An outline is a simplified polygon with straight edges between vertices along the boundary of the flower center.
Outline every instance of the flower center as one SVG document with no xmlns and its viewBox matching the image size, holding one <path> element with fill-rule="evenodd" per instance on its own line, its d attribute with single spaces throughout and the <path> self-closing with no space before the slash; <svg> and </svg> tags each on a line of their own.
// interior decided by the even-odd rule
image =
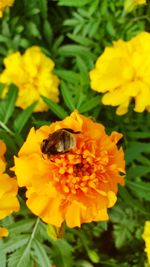
<svg viewBox="0 0 150 267">
<path fill-rule="evenodd" d="M 108 163 L 108 156 L 107 152 L 103 150 L 99 151 L 98 156 L 96 152 L 95 145 L 92 141 L 91 143 L 85 144 L 81 148 L 77 148 L 67 153 L 60 155 L 52 155 L 51 159 L 53 166 L 53 177 L 55 186 L 57 190 L 66 195 L 78 195 L 78 194 L 91 192 L 92 189 L 97 191 L 101 182 L 107 183 L 106 174 L 105 175 L 106 170 L 106 166 Z"/>
</svg>

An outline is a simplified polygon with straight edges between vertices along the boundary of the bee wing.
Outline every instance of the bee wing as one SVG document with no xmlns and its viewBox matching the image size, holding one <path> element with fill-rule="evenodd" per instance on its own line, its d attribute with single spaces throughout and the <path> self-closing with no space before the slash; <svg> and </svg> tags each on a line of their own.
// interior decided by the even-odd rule
<svg viewBox="0 0 150 267">
<path fill-rule="evenodd" d="M 67 128 L 63 128 L 63 130 L 67 131 L 73 134 L 80 134 L 82 132 L 78 131 L 74 131 L 73 129 Z"/>
<path fill-rule="evenodd" d="M 59 130 L 57 130 L 57 131 L 49 135 L 47 139 L 48 141 L 48 146 L 50 147 L 56 145 L 59 141 L 62 134 L 63 133 Z"/>
</svg>

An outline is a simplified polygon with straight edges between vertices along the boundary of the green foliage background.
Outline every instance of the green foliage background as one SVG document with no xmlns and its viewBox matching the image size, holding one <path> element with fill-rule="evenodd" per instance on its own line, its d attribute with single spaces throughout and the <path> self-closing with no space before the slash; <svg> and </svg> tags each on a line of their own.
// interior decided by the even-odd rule
<svg viewBox="0 0 150 267">
<path fill-rule="evenodd" d="M 106 107 L 101 104 L 100 95 L 90 89 L 88 72 L 92 69 L 98 56 L 103 52 L 105 46 L 111 45 L 113 40 L 123 39 L 128 40 L 140 32 L 150 29 L 150 4 L 136 8 L 132 13 L 126 14 L 123 9 L 124 1 L 120 0 L 30 0 L 16 0 L 12 8 L 6 10 L 4 15 L 0 22 L 0 70 L 3 70 L 3 59 L 7 54 L 18 50 L 22 52 L 32 45 L 40 45 L 45 54 L 53 59 L 56 65 L 55 72 L 61 80 L 59 106 L 43 96 L 43 99 L 49 108 L 48 112 L 32 114 L 36 102 L 23 111 L 14 107 L 17 96 L 17 88 L 12 84 L 5 99 L 0 101 L 0 138 L 7 143 L 7 154 L 8 168 L 13 165 L 13 157 L 18 151 L 24 141 L 31 126 L 38 127 L 59 119 L 63 119 L 75 109 L 84 114 L 105 125 L 108 133 L 115 129 L 124 135 L 123 145 L 125 153 L 127 173 L 126 178 L 126 184 L 125 188 L 119 188 L 118 201 L 114 208 L 109 211 L 110 221 L 83 225 L 80 229 L 66 229 L 65 239 L 59 240 L 53 240 L 46 232 L 51 230 L 41 221 L 32 215 L 25 205 L 24 190 L 20 190 L 19 199 L 22 208 L 18 213 L 10 216 L 1 222 L 10 229 L 10 236 L 0 241 L 0 267 L 34 267 L 35 261 L 37 267 L 50 267 L 54 263 L 59 267 L 103 267 L 107 266 L 130 267 L 140 267 L 147 266 L 144 248 L 144 242 L 141 237 L 145 220 L 150 220 L 150 191 L 149 187 L 150 163 L 150 113 L 135 113 L 131 104 L 128 114 L 121 117 L 116 116 L 114 107 Z M 0 93 L 4 90 L 1 84 Z"/>
</svg>

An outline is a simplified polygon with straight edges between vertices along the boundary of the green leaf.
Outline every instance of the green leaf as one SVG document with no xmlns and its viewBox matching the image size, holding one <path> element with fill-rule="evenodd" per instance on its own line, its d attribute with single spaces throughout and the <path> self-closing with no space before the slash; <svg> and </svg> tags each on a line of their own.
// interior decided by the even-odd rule
<svg viewBox="0 0 150 267">
<path fill-rule="evenodd" d="M 62 80 L 61 87 L 61 91 L 64 102 L 70 111 L 74 111 L 75 109 L 74 101 L 69 89 L 68 89 L 66 85 Z"/>
<path fill-rule="evenodd" d="M 59 118 L 64 119 L 67 115 L 68 117 L 68 113 L 60 106 L 51 100 L 45 97 L 46 96 L 41 96 L 43 100 L 48 106 L 52 112 L 58 116 Z"/>
<path fill-rule="evenodd" d="M 79 79 L 80 79 L 80 75 L 79 74 L 69 70 L 58 69 L 54 71 L 56 72 L 55 73 L 62 79 L 70 83 L 78 83 Z"/>
<path fill-rule="evenodd" d="M 120 248 L 125 244 L 127 240 L 132 240 L 132 234 L 129 230 L 128 227 L 124 227 L 126 226 L 122 223 L 120 224 L 114 224 L 113 228 L 114 226 L 114 228 L 113 232 L 115 237 L 115 242 L 116 248 Z"/>
<path fill-rule="evenodd" d="M 72 267 L 72 257 L 71 252 L 72 254 L 72 249 L 70 245 L 63 239 L 59 239 L 61 240 L 52 241 L 53 247 L 53 258 L 55 263 L 57 267 Z"/>
<path fill-rule="evenodd" d="M 150 201 L 150 192 L 149 183 L 138 181 L 139 182 L 135 181 L 129 181 L 128 179 L 127 183 L 128 187 L 132 190 L 133 193 L 139 197 L 139 198 L 144 199 L 148 201 Z"/>
<path fill-rule="evenodd" d="M 0 239 L 0 267 L 6 267 L 7 266 L 6 263 L 6 253 L 4 252 L 3 245 L 3 241 L 4 240 Z"/>
<path fill-rule="evenodd" d="M 19 261 L 20 263 L 20 259 L 21 259 L 26 247 L 25 246 L 23 247 L 22 248 L 17 250 L 9 256 L 8 261 L 8 267 L 29 267 L 30 265 L 29 266 L 30 262 L 30 255 L 28 254 L 26 254 L 26 258 L 25 256 L 24 261 L 22 261 L 20 265 Z"/>
<path fill-rule="evenodd" d="M 62 6 L 68 6 L 77 7 L 81 7 L 85 5 L 90 3 L 92 0 L 74 0 L 76 1 L 72 0 L 67 1 L 69 0 L 59 0 L 59 3 L 58 4 Z"/>
<path fill-rule="evenodd" d="M 27 31 L 30 35 L 38 38 L 39 40 L 41 37 L 41 35 L 36 24 L 34 22 L 30 21 L 29 21 L 26 27 L 27 27 Z"/>
<path fill-rule="evenodd" d="M 100 98 L 101 97 L 98 96 L 94 97 L 91 99 L 80 105 L 82 106 L 78 107 L 78 110 L 82 113 L 89 111 L 96 107 L 96 106 L 100 104 Z"/>
<path fill-rule="evenodd" d="M 53 35 L 52 28 L 49 22 L 47 21 L 49 20 L 44 20 L 43 27 L 43 32 L 44 36 L 47 41 L 49 45 L 51 44 L 52 36 Z"/>
<path fill-rule="evenodd" d="M 38 0 L 39 10 L 40 8 L 41 13 L 43 18 L 46 19 L 47 17 L 48 8 L 47 5 L 47 0 Z"/>
<path fill-rule="evenodd" d="M 134 142 L 131 147 L 126 149 L 125 154 L 125 159 L 127 164 L 138 158 L 139 155 L 140 157 L 140 154 L 144 152 L 147 153 L 145 152 L 150 152 L 150 143 L 146 143 Z"/>
<path fill-rule="evenodd" d="M 0 114 L 1 120 L 5 123 L 3 124 L 7 124 L 8 121 L 10 117 L 11 117 L 15 107 L 15 103 L 17 98 L 18 89 L 17 88 L 14 84 L 11 84 L 8 89 L 8 91 L 4 100 L 2 100 L 2 102 L 0 106 Z"/>
<path fill-rule="evenodd" d="M 143 176 L 149 173 L 150 173 L 150 166 L 133 166 L 132 168 L 131 166 L 127 172 L 127 177 L 130 178 L 134 178 Z"/>
<path fill-rule="evenodd" d="M 89 61 L 94 59 L 96 57 L 92 54 L 94 53 L 91 53 L 89 48 L 79 45 L 65 45 L 58 48 L 58 51 L 57 51 L 60 56 L 70 57 L 74 57 L 78 55 L 79 56 L 89 62 Z"/>
<path fill-rule="evenodd" d="M 77 58 L 77 64 L 78 68 L 80 71 L 81 76 L 82 80 L 82 84 L 89 84 L 89 76 L 87 66 L 83 59 L 79 56 L 77 56 L 76 60 Z"/>
<path fill-rule="evenodd" d="M 5 86 L 5 84 L 0 83 L 0 97 L 2 93 Z"/>
<path fill-rule="evenodd" d="M 28 241 L 30 236 L 26 234 L 22 234 L 24 235 L 14 236 L 16 237 L 12 236 L 13 237 L 7 240 L 9 241 L 5 242 L 4 246 L 3 250 L 4 248 L 5 253 L 9 253 L 18 249 L 22 247 L 26 244 L 27 244 Z"/>
<path fill-rule="evenodd" d="M 81 45 L 85 46 L 89 46 L 89 47 L 93 45 L 93 41 L 90 39 L 86 37 L 84 37 L 81 35 L 77 35 L 69 33 L 66 35 L 72 40 L 80 44 Z"/>
<path fill-rule="evenodd" d="M 32 228 L 34 224 L 35 223 L 33 219 L 26 219 L 16 222 L 12 223 L 14 224 L 9 225 L 9 233 L 13 235 L 27 232 L 31 229 L 32 229 Z"/>
<path fill-rule="evenodd" d="M 40 221 L 38 217 L 35 223 L 34 227 L 32 231 L 32 233 L 30 237 L 28 239 L 27 245 L 26 245 L 24 250 L 23 250 L 22 254 L 17 263 L 15 267 L 28 267 L 28 264 L 30 260 L 31 248 L 32 242 L 34 242 L 35 234 L 38 228 L 39 223 Z"/>
<path fill-rule="evenodd" d="M 128 136 L 133 138 L 138 139 L 149 138 L 150 136 L 150 132 L 148 131 L 141 132 L 137 131 L 130 131 L 132 132 L 128 132 Z"/>
<path fill-rule="evenodd" d="M 14 121 L 14 125 L 13 126 L 14 130 L 18 133 L 20 133 L 30 117 L 31 116 L 34 109 L 37 103 L 37 101 L 33 103 L 28 107 L 20 113 Z"/>
<path fill-rule="evenodd" d="M 8 134 L 7 134 L 5 130 L 1 130 L 0 128 L 0 139 L 4 140 L 5 144 L 6 142 L 7 148 L 7 149 L 11 151 L 12 153 L 16 154 L 18 149 L 15 143 L 13 138 Z"/>
<path fill-rule="evenodd" d="M 127 205 L 133 208 L 138 209 L 141 213 L 145 213 L 145 212 L 142 205 L 141 204 L 141 203 L 136 200 L 134 200 L 136 199 L 132 197 L 131 193 L 129 193 L 129 192 L 126 188 L 119 186 L 119 192 L 121 197 L 125 202 Z"/>
<path fill-rule="evenodd" d="M 50 260 L 45 250 L 44 249 L 44 245 L 40 243 L 37 239 L 35 239 L 33 245 L 33 249 L 34 249 L 37 261 L 37 262 L 40 266 L 41 267 L 51 267 L 52 265 Z"/>
</svg>

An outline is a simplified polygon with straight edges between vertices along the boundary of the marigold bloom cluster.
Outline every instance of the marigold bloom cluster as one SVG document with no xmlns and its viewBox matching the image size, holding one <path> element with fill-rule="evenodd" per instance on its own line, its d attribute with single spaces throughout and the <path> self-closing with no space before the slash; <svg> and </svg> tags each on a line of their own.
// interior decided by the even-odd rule
<svg viewBox="0 0 150 267">
<path fill-rule="evenodd" d="M 79 226 L 83 223 L 108 219 L 107 208 L 112 207 L 116 201 L 117 185 L 119 182 L 122 186 L 124 183 L 125 164 L 124 155 L 122 148 L 118 149 L 116 144 L 122 135 L 114 131 L 109 137 L 105 132 L 103 125 L 93 122 L 92 120 L 81 115 L 75 110 L 71 115 L 62 121 L 56 122 L 48 126 L 43 126 L 37 130 L 31 129 L 26 141 L 23 145 L 19 152 L 18 157 L 15 157 L 15 164 L 14 168 L 18 181 L 19 186 L 26 186 L 27 205 L 32 212 L 44 220 L 44 222 L 60 227 L 65 220 L 69 227 Z M 63 128 L 69 128 L 78 133 L 74 135 L 76 139 L 76 146 L 68 152 L 63 154 L 54 154 L 49 157 L 41 152 L 41 142 L 45 139 L 52 133 Z"/>
<path fill-rule="evenodd" d="M 16 104 L 16 106 L 20 107 L 24 109 L 31 104 L 36 100 L 38 100 L 37 104 L 34 111 L 36 112 L 41 111 L 45 111 L 48 109 L 46 105 L 41 98 L 40 95 L 43 95 L 51 99 L 56 102 L 58 102 L 59 89 L 58 91 L 59 80 L 56 75 L 53 74 L 54 63 L 52 60 L 42 53 L 40 47 L 34 46 L 27 49 L 23 55 L 20 54 L 20 52 L 16 52 L 7 56 L 4 60 L 4 64 L 5 68 L 0 77 L 0 82 L 8 85 L 13 82 L 18 88 L 19 90 L 18 98 Z"/>
<path fill-rule="evenodd" d="M 144 232 L 142 236 L 145 242 L 145 252 L 147 253 L 148 261 L 149 265 L 150 263 L 150 221 L 146 221 L 145 224 L 144 228 Z"/>
<path fill-rule="evenodd" d="M 7 7 L 13 6 L 12 5 L 14 2 L 14 0 L 0 0 L 0 17 L 4 16 L 3 15 L 4 9 Z"/>
<path fill-rule="evenodd" d="M 102 104 L 107 105 L 118 106 L 116 113 L 120 115 L 127 113 L 129 104 L 133 98 L 135 105 L 134 111 L 138 112 L 142 112 L 146 109 L 150 112 L 150 56 L 149 58 L 150 50 L 150 33 L 146 32 L 142 32 L 132 39 L 126 42 L 122 40 L 119 40 L 113 43 L 113 46 L 105 48 L 104 52 L 98 59 L 96 63 L 96 67 L 90 72 L 91 84 L 92 89 L 99 92 L 105 93 L 102 99 Z"/>
<path fill-rule="evenodd" d="M 125 0 L 124 5 L 124 10 L 127 12 L 131 12 L 137 5 L 141 5 L 146 4 L 146 0 Z"/>
<path fill-rule="evenodd" d="M 0 140 L 0 220 L 11 214 L 14 211 L 18 211 L 19 209 L 19 203 L 16 196 L 17 195 L 17 191 L 18 189 L 16 180 L 14 178 L 10 178 L 8 174 L 4 173 L 6 165 L 5 158 L 4 160 L 4 156 L 6 149 L 6 147 L 3 141 Z M 0 227 L 0 237 L 3 236 L 7 236 L 8 234 L 8 230 L 4 228 Z"/>
</svg>

